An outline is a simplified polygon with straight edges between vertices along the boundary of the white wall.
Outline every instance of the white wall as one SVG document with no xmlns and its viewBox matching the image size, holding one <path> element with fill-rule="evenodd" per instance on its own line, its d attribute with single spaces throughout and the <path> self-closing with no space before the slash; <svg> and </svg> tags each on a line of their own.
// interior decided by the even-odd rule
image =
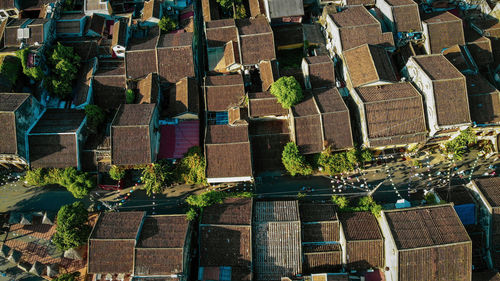
<svg viewBox="0 0 500 281">
<path fill-rule="evenodd" d="M 304 81 L 306 89 L 311 89 L 312 87 L 310 81 L 309 66 L 305 58 L 303 58 L 302 63 L 301 65 L 304 78 Z"/>
<path fill-rule="evenodd" d="M 430 43 L 429 37 L 428 26 L 425 22 L 422 21 L 423 33 L 425 41 L 424 42 L 424 46 L 427 53 L 427 54 L 431 54 Z"/>
<path fill-rule="evenodd" d="M 366 121 L 366 115 L 364 105 L 356 90 L 352 90 L 351 93 L 353 99 L 357 105 L 358 109 L 361 126 L 362 135 L 363 141 L 363 145 L 369 147 L 368 133 Z"/>
<path fill-rule="evenodd" d="M 339 29 L 333 21 L 330 16 L 327 16 L 326 19 L 326 29 L 329 34 L 329 36 L 331 36 L 330 42 L 333 46 L 335 53 L 340 56 L 342 51 L 342 45 L 341 45 Z"/>
<path fill-rule="evenodd" d="M 416 88 L 421 92 L 424 97 L 426 108 L 426 112 L 429 129 L 430 130 L 429 135 L 432 136 L 440 129 L 437 122 L 437 116 L 434 97 L 432 81 L 425 73 L 416 63 L 411 57 L 408 61 L 406 66 L 408 73 L 409 78 L 412 80 Z"/>
<path fill-rule="evenodd" d="M 382 233 L 384 237 L 384 247 L 385 261 L 386 267 L 389 267 L 389 271 L 385 271 L 385 277 L 387 281 L 398 281 L 399 273 L 398 275 L 399 268 L 398 259 L 399 253 L 396 247 L 396 245 L 391 233 L 390 228 L 386 219 L 384 212 L 381 212 L 381 216 L 378 219 L 380 228 Z"/>
<path fill-rule="evenodd" d="M 383 14 L 385 16 L 384 21 L 391 30 L 392 32 L 396 32 L 396 28 L 394 22 L 394 18 L 392 8 L 385 0 L 376 0 L 376 6 Z"/>
</svg>

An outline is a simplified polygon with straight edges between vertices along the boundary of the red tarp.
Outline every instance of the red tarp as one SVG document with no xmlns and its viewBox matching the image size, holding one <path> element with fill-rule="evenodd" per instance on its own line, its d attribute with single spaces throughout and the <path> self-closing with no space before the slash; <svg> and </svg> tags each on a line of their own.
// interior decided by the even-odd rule
<svg viewBox="0 0 500 281">
<path fill-rule="evenodd" d="M 163 125 L 160 130 L 161 138 L 158 159 L 164 159 L 166 158 L 171 159 L 173 158 L 177 159 L 182 158 L 183 154 L 187 152 L 189 148 L 195 146 L 199 146 L 199 120 L 190 120 L 188 121 L 183 121 L 176 125 Z"/>
</svg>

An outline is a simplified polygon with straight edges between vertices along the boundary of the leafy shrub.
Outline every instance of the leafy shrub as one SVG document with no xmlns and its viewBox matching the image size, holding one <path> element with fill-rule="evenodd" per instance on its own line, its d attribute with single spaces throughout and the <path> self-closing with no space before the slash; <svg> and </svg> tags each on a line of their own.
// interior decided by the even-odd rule
<svg viewBox="0 0 500 281">
<path fill-rule="evenodd" d="M 200 147 L 196 146 L 190 148 L 178 164 L 176 168 L 176 173 L 177 181 L 182 182 L 188 184 L 204 184 L 206 181 L 205 171 L 206 163 Z"/>
<path fill-rule="evenodd" d="M 165 16 L 160 19 L 159 24 L 158 22 L 159 27 L 162 31 L 169 32 L 173 31 L 177 29 L 177 22 L 170 17 L 166 16 Z"/>
<path fill-rule="evenodd" d="M 348 172 L 354 170 L 356 166 L 363 162 L 371 161 L 372 157 L 372 152 L 366 149 L 361 151 L 356 148 L 354 148 L 348 151 L 333 153 L 330 147 L 328 147 L 321 153 L 318 161 L 318 165 L 322 167 L 326 173 L 331 175 L 344 172 Z"/>
<path fill-rule="evenodd" d="M 26 172 L 25 181 L 26 179 L 27 184 L 35 186 L 44 186 L 52 184 L 57 184 L 66 188 L 76 198 L 82 198 L 88 195 L 89 191 L 96 185 L 89 174 L 81 172 L 72 167 L 69 167 L 64 169 L 40 169 L 30 170 Z"/>
<path fill-rule="evenodd" d="M 461 131 L 459 135 L 454 139 L 449 141 L 445 144 L 445 148 L 448 153 L 452 154 L 454 159 L 459 161 L 463 159 L 463 155 L 467 152 L 468 146 L 477 142 L 477 138 L 475 134 L 470 127 L 462 131 Z"/>
<path fill-rule="evenodd" d="M 29 48 L 26 48 L 16 51 L 16 56 L 21 60 L 22 70 L 23 68 L 23 73 L 30 78 L 36 81 L 40 81 L 44 78 L 44 74 L 40 66 L 32 67 L 28 67 L 28 53 L 30 52 Z"/>
<path fill-rule="evenodd" d="M 110 169 L 109 174 L 111 178 L 118 181 L 124 178 L 125 174 L 126 174 L 126 170 L 123 168 L 115 165 L 111 165 L 113 166 Z"/>
<path fill-rule="evenodd" d="M 332 203 L 336 205 L 341 209 L 342 209 L 346 208 L 349 204 L 349 200 L 347 197 L 343 196 L 341 196 L 333 195 L 331 198 Z"/>
<path fill-rule="evenodd" d="M 282 153 L 282 162 L 287 171 L 293 176 L 298 174 L 305 175 L 309 175 L 313 172 L 311 167 L 306 161 L 304 156 L 300 153 L 296 144 L 292 142 L 286 144 Z"/>
<path fill-rule="evenodd" d="M 48 88 L 51 93 L 52 94 L 62 99 L 68 98 L 72 91 L 72 84 L 77 75 L 81 59 L 74 51 L 73 47 L 68 47 L 58 43 L 54 48 L 49 56 L 48 63 L 50 67 L 51 71 Z"/>
<path fill-rule="evenodd" d="M 242 4 L 237 4 L 235 8 L 235 14 L 234 18 L 237 19 L 243 19 L 247 17 L 247 13 L 244 5 Z"/>
<path fill-rule="evenodd" d="M 190 208 L 186 214 L 186 218 L 188 221 L 192 221 L 196 219 L 197 215 L 198 215 L 195 209 L 191 208 Z"/>
<path fill-rule="evenodd" d="M 135 95 L 134 91 L 131 89 L 127 89 L 126 92 L 126 104 L 133 104 L 135 101 L 136 96 Z"/>
<path fill-rule="evenodd" d="M 169 162 L 161 160 L 154 164 L 148 165 L 143 169 L 141 178 L 144 184 L 143 187 L 145 189 L 148 196 L 155 193 L 161 193 L 164 189 L 164 188 L 172 183 L 174 179 L 173 173 L 173 169 Z"/>
<path fill-rule="evenodd" d="M 341 212 L 358 212 L 367 211 L 371 212 L 374 216 L 379 217 L 382 209 L 382 206 L 376 203 L 371 196 L 362 197 L 357 200 L 356 205 L 351 205 L 349 199 L 343 196 L 333 195 L 331 199 L 334 204 L 336 204 Z"/>
<path fill-rule="evenodd" d="M 233 3 L 234 5 L 234 0 L 216 0 L 219 5 L 223 8 L 227 10 L 228 10 L 232 9 Z"/>
<path fill-rule="evenodd" d="M 98 131 L 98 127 L 104 122 L 106 118 L 105 115 L 103 111 L 99 106 L 95 105 L 89 105 L 85 106 L 85 111 L 87 118 L 87 126 L 90 131 L 94 132 L 94 133 Z"/>
<path fill-rule="evenodd" d="M 299 192 L 297 195 L 297 199 L 300 200 L 306 199 L 304 198 L 308 195 L 305 193 Z"/>
<path fill-rule="evenodd" d="M 57 277 L 51 280 L 54 281 L 74 281 L 78 280 L 77 276 L 78 278 L 80 276 L 80 272 L 75 272 L 71 273 L 66 273 L 62 274 Z"/>
<path fill-rule="evenodd" d="M 88 213 L 82 202 L 76 202 L 72 204 L 62 206 L 58 212 L 57 216 L 56 231 L 52 239 L 52 241 L 59 249 L 64 251 L 81 245 L 86 244 L 91 228 L 88 224 L 86 224 L 88 217 Z"/>
<path fill-rule="evenodd" d="M 271 85 L 271 94 L 277 97 L 278 101 L 282 106 L 283 108 L 288 109 L 293 106 L 302 101 L 303 97 L 301 86 L 293 76 L 287 77 L 281 77 L 275 82 Z"/>
</svg>

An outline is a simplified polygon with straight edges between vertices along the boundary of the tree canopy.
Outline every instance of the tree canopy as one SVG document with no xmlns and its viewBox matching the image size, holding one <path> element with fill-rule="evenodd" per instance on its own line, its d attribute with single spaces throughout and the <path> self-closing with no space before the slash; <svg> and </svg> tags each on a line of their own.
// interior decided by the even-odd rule
<svg viewBox="0 0 500 281">
<path fill-rule="evenodd" d="M 73 167 L 69 167 L 64 169 L 47 169 L 41 168 L 27 171 L 26 174 L 25 179 L 28 185 L 39 186 L 44 186 L 54 184 L 60 185 L 66 188 L 76 198 L 82 198 L 86 196 L 91 189 L 95 187 L 95 184 L 90 175 L 86 173 L 77 170 Z"/>
<path fill-rule="evenodd" d="M 20 50 L 16 51 L 16 56 L 21 60 L 22 70 L 23 68 L 23 73 L 30 78 L 36 81 L 39 81 L 43 79 L 44 75 L 43 71 L 42 71 L 40 66 L 32 67 L 28 67 L 28 55 L 30 51 L 30 49 L 29 48 L 25 48 Z"/>
<path fill-rule="evenodd" d="M 80 64 L 81 59 L 78 55 L 74 53 L 73 47 L 67 47 L 58 42 L 58 44 L 54 48 L 48 59 L 48 65 L 50 66 L 51 70 L 50 82 L 48 87 L 50 92 L 54 95 L 62 99 L 68 98 L 72 91 L 72 82 L 76 77 Z"/>
<path fill-rule="evenodd" d="M 161 160 L 156 163 L 151 164 L 146 166 L 143 170 L 141 179 L 144 183 L 143 188 L 145 189 L 148 196 L 155 193 L 161 193 L 165 187 L 173 183 L 174 179 L 174 175 L 172 166 L 168 161 Z"/>
<path fill-rule="evenodd" d="M 312 174 L 312 167 L 307 163 L 305 158 L 299 151 L 297 146 L 294 142 L 290 142 L 285 145 L 282 154 L 282 162 L 286 170 L 293 176 L 299 174 L 304 175 L 308 175 Z"/>
<path fill-rule="evenodd" d="M 233 5 L 235 1 L 233 0 L 216 0 L 219 5 L 225 9 L 228 10 L 232 9 Z"/>
<path fill-rule="evenodd" d="M 98 127 L 104 122 L 106 118 L 104 113 L 102 109 L 99 106 L 95 105 L 88 105 L 86 106 L 85 107 L 85 111 L 87 118 L 87 126 L 90 131 L 94 133 L 98 131 Z"/>
<path fill-rule="evenodd" d="M 124 168 L 114 165 L 112 165 L 110 169 L 109 174 L 111 178 L 118 181 L 119 180 L 123 179 L 126 173 L 126 171 Z"/>
<path fill-rule="evenodd" d="M 288 109 L 293 106 L 302 101 L 303 97 L 301 86 L 293 76 L 287 77 L 281 77 L 271 85 L 271 91 L 270 89 L 271 94 L 277 97 L 278 101 L 282 106 L 283 108 Z"/>
<path fill-rule="evenodd" d="M 169 32 L 176 30 L 178 25 L 176 21 L 170 17 L 166 16 L 165 16 L 160 19 L 159 24 L 158 22 L 159 27 L 162 31 Z"/>
<path fill-rule="evenodd" d="M 357 165 L 358 165 L 362 162 L 370 161 L 372 158 L 372 152 L 366 149 L 360 150 L 356 148 L 347 151 L 334 153 L 330 147 L 327 147 L 320 155 L 318 161 L 318 165 L 322 167 L 326 173 L 331 175 L 334 174 L 351 171 L 355 169 Z"/>
<path fill-rule="evenodd" d="M 195 146 L 191 147 L 177 165 L 175 173 L 177 178 L 177 182 L 182 182 L 188 184 L 202 184 L 206 182 L 205 169 L 206 165 L 205 163 L 205 159 L 201 151 L 201 147 Z"/>
<path fill-rule="evenodd" d="M 64 251 L 73 248 L 77 247 L 86 243 L 91 230 L 91 227 L 86 223 L 88 218 L 88 213 L 82 202 L 76 202 L 72 204 L 62 206 L 58 212 L 57 216 L 56 231 L 52 239 L 52 241 L 59 249 Z"/>
<path fill-rule="evenodd" d="M 461 131 L 459 135 L 445 144 L 446 151 L 453 155 L 454 160 L 463 160 L 463 155 L 467 152 L 469 144 L 474 144 L 477 142 L 477 138 L 475 134 L 470 127 L 462 131 Z"/>
<path fill-rule="evenodd" d="M 371 212 L 374 216 L 379 217 L 382 209 L 382 206 L 376 203 L 371 196 L 367 196 L 361 197 L 356 200 L 350 200 L 344 196 L 333 195 L 331 198 L 332 203 L 338 206 L 338 210 L 341 212 L 358 212 L 367 211 Z"/>
<path fill-rule="evenodd" d="M 133 104 L 135 101 L 136 96 L 133 90 L 131 89 L 127 89 L 126 92 L 126 104 Z"/>
</svg>

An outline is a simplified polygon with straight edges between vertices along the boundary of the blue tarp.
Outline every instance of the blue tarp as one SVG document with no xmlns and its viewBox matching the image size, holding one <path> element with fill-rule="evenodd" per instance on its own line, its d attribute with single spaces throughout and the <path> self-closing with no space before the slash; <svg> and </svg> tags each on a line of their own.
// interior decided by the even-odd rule
<svg viewBox="0 0 500 281">
<path fill-rule="evenodd" d="M 469 225 L 474 224 L 476 223 L 475 206 L 474 204 L 465 204 L 461 205 L 455 205 L 454 208 L 463 224 L 464 225 Z"/>
</svg>

